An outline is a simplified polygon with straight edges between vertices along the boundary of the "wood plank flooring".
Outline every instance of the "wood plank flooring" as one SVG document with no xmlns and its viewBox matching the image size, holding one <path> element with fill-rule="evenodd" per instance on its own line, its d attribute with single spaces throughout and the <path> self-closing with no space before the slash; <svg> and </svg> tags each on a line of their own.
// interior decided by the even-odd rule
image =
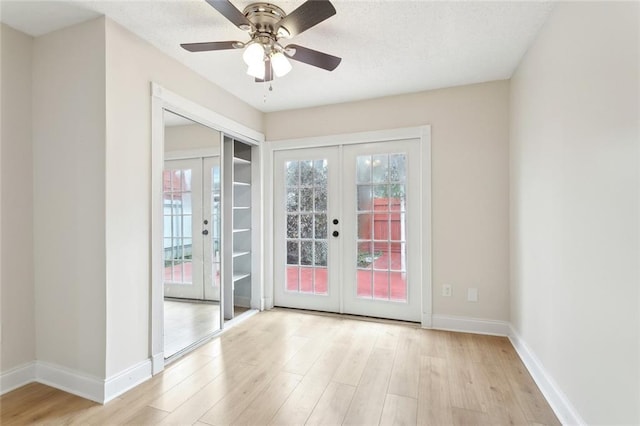
<svg viewBox="0 0 640 426">
<path fill-rule="evenodd" d="M 411 325 L 365 321 L 348 317 L 319 315 L 275 308 L 253 316 L 197 350 L 172 364 L 160 374 L 103 406 L 40 384 L 30 384 L 0 397 L 0 424 L 96 425 L 115 424 L 145 425 L 175 424 L 220 425 L 224 424 L 279 425 L 331 425 L 346 424 L 369 425 L 469 425 L 536 424 L 559 425 L 558 421 L 506 338 L 426 330 Z"/>
</svg>

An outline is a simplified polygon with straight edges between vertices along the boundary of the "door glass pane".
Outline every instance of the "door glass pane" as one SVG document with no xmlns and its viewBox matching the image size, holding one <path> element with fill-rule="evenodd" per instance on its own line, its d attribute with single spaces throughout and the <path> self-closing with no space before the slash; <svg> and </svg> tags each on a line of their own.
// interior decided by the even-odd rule
<svg viewBox="0 0 640 426">
<path fill-rule="evenodd" d="M 372 231 L 373 215 L 370 213 L 357 214 L 358 236 L 358 240 L 370 240 L 372 236 Z"/>
<path fill-rule="evenodd" d="M 286 283 L 286 290 L 292 292 L 300 292 L 299 285 L 299 272 L 300 268 L 297 266 L 287 266 Z"/>
<path fill-rule="evenodd" d="M 314 217 L 314 226 L 315 230 L 314 233 L 315 239 L 319 239 L 322 240 L 326 239 L 327 235 L 327 219 L 326 214 L 316 214 Z"/>
<path fill-rule="evenodd" d="M 287 264 L 290 265 L 298 265 L 299 263 L 299 242 L 297 241 L 287 241 Z"/>
<path fill-rule="evenodd" d="M 300 237 L 305 239 L 309 239 L 313 238 L 313 214 L 300 214 Z"/>
<path fill-rule="evenodd" d="M 369 185 L 358 185 L 357 190 L 357 207 L 358 211 L 372 211 L 372 187 Z"/>
<path fill-rule="evenodd" d="M 313 187 L 313 179 L 314 175 L 313 166 L 313 161 L 300 161 L 300 186 Z"/>
<path fill-rule="evenodd" d="M 301 250 L 300 255 L 300 261 L 301 265 L 313 265 L 313 241 L 303 240 L 300 243 Z"/>
<path fill-rule="evenodd" d="M 299 165 L 297 161 L 289 161 L 286 166 L 286 182 L 287 186 L 291 187 L 295 187 L 299 185 Z"/>
<path fill-rule="evenodd" d="M 314 163 L 314 181 L 315 187 L 321 187 L 326 186 L 327 180 L 327 164 L 326 160 L 315 160 Z"/>
<path fill-rule="evenodd" d="M 407 302 L 406 257 L 406 190 L 406 153 L 390 153 L 370 156 L 358 156 L 356 160 L 357 171 L 356 175 L 357 195 L 355 216 L 358 226 L 357 281 L 356 295 L 360 298 Z M 370 173 L 367 171 L 370 164 Z"/>
<path fill-rule="evenodd" d="M 390 175 L 389 178 L 390 182 L 397 182 L 401 183 L 406 181 L 406 156 L 403 154 L 395 154 L 389 156 L 389 171 Z"/>
<path fill-rule="evenodd" d="M 326 187 L 316 187 L 314 191 L 314 206 L 316 212 L 321 211 L 327 211 L 327 194 Z"/>
<path fill-rule="evenodd" d="M 356 169 L 357 183 L 366 183 L 371 181 L 371 156 L 359 156 L 357 159 Z"/>
<path fill-rule="evenodd" d="M 288 215 L 287 216 L 287 238 L 298 238 L 299 234 L 299 222 L 298 224 L 299 215 L 295 214 L 290 214 Z"/>
<path fill-rule="evenodd" d="M 164 233 L 164 269 L 165 282 L 173 284 L 192 284 L 192 214 L 191 169 L 171 169 L 163 171 Z"/>
<path fill-rule="evenodd" d="M 294 188 L 290 188 L 287 190 L 286 197 L 286 203 L 287 211 L 292 212 L 293 212 L 298 210 L 299 202 L 299 194 L 298 189 L 299 188 L 295 187 Z"/>
<path fill-rule="evenodd" d="M 372 158 L 372 182 L 376 183 L 381 182 L 388 182 L 388 154 L 383 154 L 381 155 L 374 155 Z"/>
<path fill-rule="evenodd" d="M 313 188 L 302 188 L 300 191 L 300 210 L 305 212 L 309 212 L 313 211 L 314 197 Z"/>
<path fill-rule="evenodd" d="M 313 293 L 313 288 L 314 268 L 306 267 L 300 267 L 300 274 L 299 291 L 302 293 Z"/>
<path fill-rule="evenodd" d="M 287 259 L 285 288 L 287 292 L 295 292 L 322 295 L 328 295 L 327 262 L 327 186 L 328 176 L 327 159 L 314 160 L 290 161 L 285 162 L 285 186 L 287 217 L 286 242 Z"/>
<path fill-rule="evenodd" d="M 378 299 L 389 299 L 389 279 L 388 281 L 389 272 L 385 271 L 374 270 L 373 275 L 373 282 L 374 280 L 373 289 L 373 298 Z"/>
</svg>

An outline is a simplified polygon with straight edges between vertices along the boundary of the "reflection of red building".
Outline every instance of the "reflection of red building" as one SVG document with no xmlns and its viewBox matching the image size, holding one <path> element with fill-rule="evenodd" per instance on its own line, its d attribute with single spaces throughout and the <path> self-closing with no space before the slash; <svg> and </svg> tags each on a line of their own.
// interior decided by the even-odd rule
<svg viewBox="0 0 640 426">
<path fill-rule="evenodd" d="M 400 213 L 402 200 L 399 198 L 373 198 L 373 215 L 369 216 L 367 220 L 360 221 L 360 225 L 359 234 L 363 240 L 378 240 L 374 244 L 374 250 L 387 252 L 387 245 L 385 241 L 397 241 L 391 243 L 390 252 L 400 252 L 401 246 L 399 241 L 403 241 L 401 217 Z M 373 226 L 371 226 L 371 217 L 373 220 Z"/>
<path fill-rule="evenodd" d="M 165 195 L 165 199 L 171 199 L 171 196 L 166 195 L 173 192 L 173 199 L 178 200 L 182 199 L 182 195 L 183 187 L 181 177 L 181 170 L 165 170 L 163 173 L 163 192 Z M 184 186 L 185 186 L 184 190 L 186 190 L 186 181 Z"/>
</svg>

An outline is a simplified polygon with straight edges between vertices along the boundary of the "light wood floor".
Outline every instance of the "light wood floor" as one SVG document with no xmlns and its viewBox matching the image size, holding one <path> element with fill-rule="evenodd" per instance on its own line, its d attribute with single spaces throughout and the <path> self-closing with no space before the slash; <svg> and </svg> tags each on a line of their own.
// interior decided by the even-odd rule
<svg viewBox="0 0 640 426">
<path fill-rule="evenodd" d="M 39 384 L 31 384 L 0 397 L 1 424 L 197 424 L 201 425 L 242 424 L 262 425 L 271 424 L 359 424 L 363 425 L 412 424 L 448 425 L 453 424 L 493 425 L 502 424 L 560 424 L 506 338 L 426 330 L 417 327 L 276 309 L 255 315 L 194 352 L 170 365 L 165 371 L 106 405 L 102 406 Z"/>
</svg>

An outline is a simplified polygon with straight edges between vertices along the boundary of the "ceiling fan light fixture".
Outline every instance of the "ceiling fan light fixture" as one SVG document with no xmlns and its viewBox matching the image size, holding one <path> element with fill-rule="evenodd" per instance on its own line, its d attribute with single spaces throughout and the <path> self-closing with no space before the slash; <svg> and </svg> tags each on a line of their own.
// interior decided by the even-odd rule
<svg viewBox="0 0 640 426">
<path fill-rule="evenodd" d="M 265 66 L 263 62 L 259 62 L 261 63 L 257 63 L 249 65 L 247 70 L 247 74 L 258 79 L 263 80 L 264 80 L 265 76 Z"/>
<path fill-rule="evenodd" d="M 277 77 L 282 77 L 291 71 L 292 67 L 291 63 L 289 61 L 282 52 L 277 52 L 271 56 L 271 62 L 274 72 Z"/>
<path fill-rule="evenodd" d="M 264 60 L 264 56 L 265 52 L 263 46 L 259 43 L 251 43 L 245 50 L 243 54 L 243 59 L 246 64 L 250 67 L 258 64 L 262 64 Z"/>
</svg>

